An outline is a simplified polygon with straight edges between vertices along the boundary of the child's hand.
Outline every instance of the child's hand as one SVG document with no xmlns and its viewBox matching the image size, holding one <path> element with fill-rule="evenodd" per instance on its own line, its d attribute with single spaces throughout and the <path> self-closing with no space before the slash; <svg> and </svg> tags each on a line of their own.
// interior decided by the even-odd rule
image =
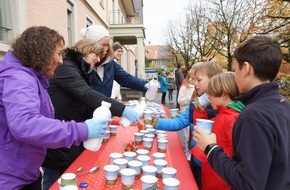
<svg viewBox="0 0 290 190">
<path fill-rule="evenodd" d="M 211 133 L 209 134 L 196 126 L 194 126 L 194 130 L 192 134 L 193 138 L 193 139 L 197 144 L 198 148 L 199 147 L 203 152 L 204 150 L 205 149 L 207 145 L 214 143 L 216 143 L 216 135 L 213 133 Z"/>
<path fill-rule="evenodd" d="M 157 118 L 153 116 L 152 119 L 152 125 L 154 128 L 157 124 Z"/>
</svg>

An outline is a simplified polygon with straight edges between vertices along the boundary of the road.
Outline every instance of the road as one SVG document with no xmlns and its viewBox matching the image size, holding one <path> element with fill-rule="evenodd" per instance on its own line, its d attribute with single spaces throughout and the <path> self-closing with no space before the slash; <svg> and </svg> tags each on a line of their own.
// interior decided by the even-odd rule
<svg viewBox="0 0 290 190">
<path fill-rule="evenodd" d="M 165 105 L 170 109 L 176 108 L 176 92 L 178 91 L 174 90 L 173 93 L 173 104 L 169 104 L 168 95 L 168 91 L 166 94 L 166 103 Z M 161 104 L 161 101 L 162 93 L 158 92 L 154 101 L 155 102 L 159 104 Z"/>
</svg>

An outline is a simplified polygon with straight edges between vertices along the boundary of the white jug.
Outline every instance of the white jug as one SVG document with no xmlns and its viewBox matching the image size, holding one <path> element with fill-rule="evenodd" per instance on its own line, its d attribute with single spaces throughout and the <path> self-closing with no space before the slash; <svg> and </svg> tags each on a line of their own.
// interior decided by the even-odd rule
<svg viewBox="0 0 290 190">
<path fill-rule="evenodd" d="M 153 101 L 155 99 L 159 86 L 159 82 L 157 80 L 153 79 L 151 81 L 150 79 L 149 86 L 150 84 L 150 89 L 148 90 L 147 91 L 145 95 L 146 99 L 150 101 Z"/>
</svg>

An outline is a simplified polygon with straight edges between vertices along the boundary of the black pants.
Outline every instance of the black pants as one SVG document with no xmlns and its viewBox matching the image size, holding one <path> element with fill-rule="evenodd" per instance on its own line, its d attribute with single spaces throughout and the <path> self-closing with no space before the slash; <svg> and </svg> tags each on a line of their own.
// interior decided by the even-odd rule
<svg viewBox="0 0 290 190">
<path fill-rule="evenodd" d="M 178 97 L 180 88 L 178 86 L 177 88 L 176 101 L 176 108 L 180 109 L 180 106 L 178 102 Z"/>
<path fill-rule="evenodd" d="M 162 95 L 161 103 L 164 104 L 165 104 L 166 92 L 163 92 Z"/>
<path fill-rule="evenodd" d="M 43 189 L 41 187 L 42 175 L 40 174 L 39 178 L 34 182 L 25 186 L 19 190 L 39 190 Z"/>
<path fill-rule="evenodd" d="M 190 165 L 192 172 L 196 181 L 196 183 L 199 189 L 201 189 L 202 184 L 201 181 L 201 167 L 197 166 L 194 161 L 193 158 L 193 156 L 191 156 Z"/>
</svg>

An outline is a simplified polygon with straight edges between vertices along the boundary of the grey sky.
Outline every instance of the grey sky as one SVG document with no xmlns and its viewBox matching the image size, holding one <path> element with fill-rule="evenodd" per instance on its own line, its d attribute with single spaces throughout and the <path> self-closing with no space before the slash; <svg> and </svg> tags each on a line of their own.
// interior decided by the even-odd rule
<svg viewBox="0 0 290 190">
<path fill-rule="evenodd" d="M 182 14 L 183 16 L 184 9 L 187 4 L 187 0 L 143 0 L 144 20 L 145 33 L 146 37 L 145 44 L 148 45 L 150 41 L 151 46 L 152 45 L 160 45 L 164 44 L 165 40 L 164 37 L 164 33 L 166 33 L 167 26 L 169 20 L 176 20 L 181 17 L 182 18 L 183 18 Z"/>
</svg>

